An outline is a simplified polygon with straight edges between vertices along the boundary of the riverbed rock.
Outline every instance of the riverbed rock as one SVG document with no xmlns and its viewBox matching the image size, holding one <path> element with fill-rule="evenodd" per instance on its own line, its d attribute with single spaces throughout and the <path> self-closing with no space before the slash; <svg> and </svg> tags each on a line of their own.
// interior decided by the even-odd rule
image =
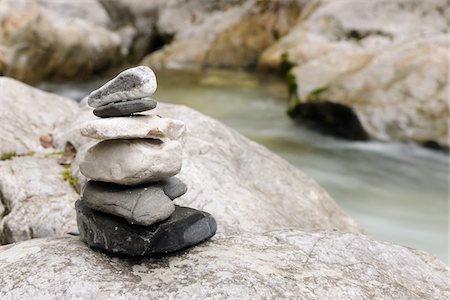
<svg viewBox="0 0 450 300">
<path fill-rule="evenodd" d="M 140 140 L 107 140 L 100 142 L 87 150 L 85 153 L 81 153 L 80 162 L 80 171 L 83 175 L 92 180 L 97 181 L 111 182 L 116 184 L 131 185 L 160 180 L 178 174 L 182 165 L 182 148 L 180 142 L 167 140 L 142 139 Z"/>
<path fill-rule="evenodd" d="M 278 0 L 262 1 L 247 0 L 245 1 L 213 1 L 207 4 L 201 1 L 177 2 L 168 2 L 157 9 L 158 13 L 156 19 L 155 26 L 162 37 L 172 37 L 167 44 L 146 56 L 141 63 L 156 68 L 168 67 L 173 68 L 189 68 L 199 69 L 207 67 L 232 68 L 254 68 L 257 64 L 260 54 L 280 37 L 287 33 L 298 17 L 305 1 Z M 129 7 L 129 11 L 136 11 L 131 8 L 134 4 L 121 0 L 109 1 L 108 6 L 116 6 L 118 11 L 122 6 Z M 150 10 L 150 4 L 139 4 L 146 7 Z"/>
<path fill-rule="evenodd" d="M 74 189 L 64 178 L 63 174 L 66 169 L 57 163 L 57 157 L 46 157 L 16 157 L 9 160 L 0 161 L 0 202 L 5 206 L 5 211 L 0 216 L 0 244 L 12 243 L 34 238 L 63 235 L 69 232 L 77 232 L 75 211 L 73 209 L 73 204 L 79 196 Z"/>
<path fill-rule="evenodd" d="M 150 225 L 168 218 L 174 212 L 175 207 L 170 198 L 165 193 L 161 184 L 148 184 L 137 186 L 127 186 L 101 182 L 89 181 L 84 187 L 82 192 L 81 199 L 85 204 L 94 209 L 108 214 L 112 214 L 126 219 L 129 223 L 141 225 Z"/>
<path fill-rule="evenodd" d="M 186 207 L 176 206 L 174 211 L 167 220 L 148 226 L 139 226 L 131 224 L 120 218 L 91 209 L 82 201 L 77 201 L 75 205 L 76 206 L 78 227 L 82 240 L 92 247 L 114 253 L 141 256 L 156 254 L 165 254 L 177 251 L 195 245 L 212 237 L 216 233 L 217 227 L 215 220 L 210 214 Z"/>
<path fill-rule="evenodd" d="M 128 116 L 132 114 L 144 111 L 153 109 L 157 106 L 157 102 L 155 100 L 148 98 L 112 103 L 96 108 L 93 112 L 96 116 L 104 118 L 111 117 L 117 117 Z"/>
<path fill-rule="evenodd" d="M 278 299 L 300 298 L 311 299 L 448 299 L 450 295 L 448 284 L 450 271 L 446 265 L 428 254 L 408 248 L 378 241 L 364 235 L 326 231 L 306 232 L 295 230 L 281 230 L 264 233 L 244 232 L 224 235 L 220 233 L 207 242 L 173 256 L 140 259 L 116 258 L 90 249 L 76 237 L 37 239 L 0 247 L 0 281 L 0 298 L 5 299 L 30 298 L 75 298 L 116 299 L 161 298 L 184 299 L 188 298 L 251 299 L 259 298 Z"/>
<path fill-rule="evenodd" d="M 323 128 L 340 126 L 344 128 L 343 136 L 352 137 L 344 131 L 351 132 L 355 127 L 346 127 L 348 118 L 355 118 L 359 121 L 350 123 L 361 127 L 370 138 L 385 141 L 403 141 L 424 144 L 434 143 L 448 149 L 448 127 L 449 111 L 447 97 L 449 87 L 445 80 L 448 76 L 448 13 L 446 0 L 433 0 L 426 2 L 418 0 L 401 0 L 393 2 L 377 0 L 366 3 L 356 0 L 331 1 L 327 0 L 308 4 L 297 24 L 286 36 L 262 53 L 259 66 L 263 69 L 285 71 L 291 65 L 290 87 L 298 97 L 293 97 L 290 106 L 290 115 L 302 123 L 312 122 Z M 342 106 L 347 108 L 350 114 L 340 114 Z"/>
<path fill-rule="evenodd" d="M 362 230 L 355 221 L 342 211 L 324 189 L 302 172 L 265 148 L 253 142 L 226 126 L 215 120 L 184 106 L 160 103 L 156 109 L 151 111 L 162 116 L 182 120 L 189 130 L 183 153 L 185 162 L 179 178 L 190 188 L 185 195 L 175 200 L 176 204 L 192 207 L 209 212 L 214 215 L 222 231 L 230 231 L 240 228 L 254 232 L 271 230 L 288 227 L 306 230 L 334 228 L 343 231 L 359 232 Z M 78 152 L 84 152 L 98 141 L 80 135 L 79 124 L 85 121 L 97 119 L 92 113 L 92 109 L 86 106 L 78 108 L 67 98 L 60 102 L 72 116 L 59 120 L 52 133 L 54 146 L 63 151 L 67 142 L 71 143 Z M 48 94 L 8 78 L 4 91 L 20 86 L 19 93 L 35 96 L 17 98 L 24 101 L 23 107 L 33 107 L 34 103 L 39 103 Z M 16 223 L 30 231 L 37 232 L 41 229 L 39 223 L 32 222 L 34 211 L 46 208 L 37 202 L 27 202 L 27 208 L 22 211 L 26 217 L 19 216 Z M 62 218 L 60 211 L 67 209 L 73 211 L 73 203 L 79 196 L 75 193 L 62 209 L 46 211 L 47 225 L 53 228 L 47 232 L 48 236 L 61 234 L 62 225 L 50 220 Z M 57 178 L 64 169 L 56 164 L 59 155 L 54 156 L 56 168 L 36 167 L 44 176 Z M 56 192 L 52 189 L 34 189 L 38 197 L 44 199 L 52 199 L 64 197 L 62 193 Z M 87 179 L 79 173 L 78 163 L 80 154 L 71 166 L 72 175 L 78 182 L 72 181 L 81 188 Z M 29 193 L 29 185 L 4 177 L 1 182 L 9 182 L 8 187 L 16 191 L 23 190 Z M 4 201 L 11 202 L 22 198 L 23 193 L 12 192 Z M 45 116 L 47 107 L 39 107 L 33 111 L 34 116 Z M 32 118 L 25 119 L 22 128 L 33 128 Z M 15 236 L 13 230 L 12 241 L 32 237 L 28 234 Z M 65 217 L 65 222 L 73 222 L 75 218 L 72 215 Z M 15 97 L 8 97 L 6 101 L 10 102 L 17 101 Z M 7 119 L 10 125 L 14 123 L 14 119 Z M 11 109 L 9 115 L 14 115 L 15 109 Z M 40 135 L 35 135 L 38 144 Z M 0 130 L 7 127 L 4 122 Z M 16 143 L 17 147 L 22 147 L 20 143 Z M 270 174 L 263 170 L 270 169 Z"/>
<path fill-rule="evenodd" d="M 186 133 L 186 127 L 183 122 L 175 119 L 166 118 L 162 118 L 156 115 L 137 115 L 130 117 L 119 117 L 105 118 L 88 121 L 80 125 L 80 130 L 82 135 L 88 137 L 102 140 L 123 139 L 133 139 L 137 138 L 146 139 L 166 139 L 183 141 Z"/>
<path fill-rule="evenodd" d="M 88 104 L 92 107 L 96 108 L 110 103 L 131 100 L 139 99 L 151 96 L 157 90 L 157 83 L 155 74 L 148 66 L 140 66 L 128 69 L 122 72 L 98 89 L 90 93 L 88 99 Z"/>
<path fill-rule="evenodd" d="M 23 83 L 7 77 L 0 77 L 0 118 L 1 122 L 0 131 L 0 156 L 8 153 L 13 154 L 26 154 L 32 152 L 42 152 L 46 151 L 39 140 L 41 136 L 50 134 L 54 130 L 57 123 L 63 119 L 73 115 L 79 108 L 75 101 L 39 90 L 31 88 Z"/>
<path fill-rule="evenodd" d="M 106 11 L 97 0 L 68 1 L 38 0 L 18 0 L 16 1 L 0 1 L 0 74 L 16 78 L 28 82 L 34 83 L 44 79 L 79 78 L 86 78 L 93 74 L 119 64 L 124 61 L 130 47 L 134 33 L 133 28 L 125 27 L 115 30 L 110 27 L 111 21 Z"/>
</svg>

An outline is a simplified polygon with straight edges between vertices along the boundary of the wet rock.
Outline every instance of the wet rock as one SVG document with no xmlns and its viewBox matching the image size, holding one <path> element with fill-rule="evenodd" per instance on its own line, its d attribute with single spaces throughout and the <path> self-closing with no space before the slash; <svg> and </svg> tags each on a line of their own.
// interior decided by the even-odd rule
<svg viewBox="0 0 450 300">
<path fill-rule="evenodd" d="M 138 99 L 148 97 L 152 95 L 156 91 L 157 85 L 156 77 L 153 71 L 149 67 L 143 66 L 139 66 L 137 67 L 131 68 L 124 71 L 119 74 L 100 88 L 90 93 L 88 100 L 88 104 L 92 107 L 97 108 L 106 104 L 115 102 Z"/>
<path fill-rule="evenodd" d="M 109 252 L 140 256 L 154 254 L 163 254 L 177 251 L 197 244 L 210 238 L 215 234 L 217 227 L 215 220 L 210 214 L 186 207 L 176 206 L 174 212 L 168 219 L 150 226 L 140 226 L 131 224 L 121 218 L 99 212 L 91 209 L 81 201 L 77 201 L 76 204 L 78 227 L 81 235 L 81 239 L 94 248 L 105 250 Z"/>
<path fill-rule="evenodd" d="M 138 115 L 130 117 L 118 117 L 98 119 L 86 122 L 80 125 L 80 130 L 82 135 L 87 137 L 104 140 L 123 139 L 135 139 L 139 138 L 144 139 L 148 138 L 157 139 L 184 140 L 183 139 L 186 133 L 186 129 L 185 124 L 181 121 L 173 119 L 160 117 L 155 115 Z"/>
<path fill-rule="evenodd" d="M 154 99 L 144 98 L 142 99 L 132 100 L 121 102 L 112 103 L 98 107 L 93 112 L 96 116 L 104 118 L 109 117 L 115 117 L 128 116 L 135 113 L 150 110 L 156 107 L 157 103 Z"/>
<path fill-rule="evenodd" d="M 129 222 L 133 224 L 144 225 L 150 225 L 168 218 L 174 211 L 175 207 L 171 200 L 165 193 L 161 184 L 148 184 L 137 186 L 127 186 L 101 182 L 89 181 L 84 187 L 81 198 L 84 203 L 93 209 L 124 218 Z"/>
<path fill-rule="evenodd" d="M 160 180 L 178 174 L 182 165 L 182 150 L 180 142 L 167 140 L 163 142 L 159 140 L 147 139 L 140 140 L 108 140 L 100 142 L 90 148 L 85 152 L 80 154 L 80 170 L 83 175 L 95 181 L 99 181 L 110 182 L 118 184 L 131 185 Z"/>
</svg>

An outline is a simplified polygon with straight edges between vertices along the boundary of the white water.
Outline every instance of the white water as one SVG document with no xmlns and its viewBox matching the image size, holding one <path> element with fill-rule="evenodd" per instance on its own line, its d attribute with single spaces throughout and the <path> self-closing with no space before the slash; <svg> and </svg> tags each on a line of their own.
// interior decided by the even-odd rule
<svg viewBox="0 0 450 300">
<path fill-rule="evenodd" d="M 159 86 L 154 98 L 160 101 L 187 105 L 217 119 L 234 128 L 250 138 L 264 145 L 284 158 L 318 181 L 348 214 L 355 218 L 370 234 L 378 238 L 430 252 L 448 264 L 448 216 L 449 210 L 448 177 L 449 165 L 448 158 L 445 154 L 411 145 L 395 143 L 365 142 L 349 142 L 323 136 L 294 124 L 286 115 L 286 93 L 284 84 L 274 79 L 260 78 L 249 74 L 234 72 L 206 72 L 202 74 L 179 71 L 166 71 L 157 73 Z M 41 87 L 79 100 L 103 83 L 104 79 L 81 84 L 43 85 Z"/>
</svg>

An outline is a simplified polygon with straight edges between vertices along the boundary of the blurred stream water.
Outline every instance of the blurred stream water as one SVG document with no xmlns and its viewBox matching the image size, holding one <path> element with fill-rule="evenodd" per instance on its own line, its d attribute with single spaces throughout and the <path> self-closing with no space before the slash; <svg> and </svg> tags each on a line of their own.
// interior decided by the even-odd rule
<svg viewBox="0 0 450 300">
<path fill-rule="evenodd" d="M 430 252 L 448 264 L 449 162 L 446 154 L 425 149 L 416 146 L 397 143 L 363 142 L 350 142 L 327 137 L 294 124 L 285 113 L 287 93 L 285 85 L 277 79 L 238 72 L 214 71 L 197 72 L 177 71 L 161 71 L 156 73 L 158 78 L 158 91 L 153 97 L 159 101 L 186 105 L 217 119 L 270 149 L 287 160 L 320 183 L 347 213 L 354 218 L 374 237 Z M 38 87 L 78 100 L 104 83 L 105 78 L 83 83 L 43 84 Z"/>
</svg>

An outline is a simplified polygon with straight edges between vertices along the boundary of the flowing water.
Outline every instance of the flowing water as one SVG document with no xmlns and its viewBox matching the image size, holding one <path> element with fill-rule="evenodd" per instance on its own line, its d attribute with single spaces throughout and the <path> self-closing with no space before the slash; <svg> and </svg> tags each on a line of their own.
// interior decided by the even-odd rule
<svg viewBox="0 0 450 300">
<path fill-rule="evenodd" d="M 286 115 L 286 86 L 277 79 L 236 72 L 206 71 L 202 73 L 179 71 L 158 72 L 158 91 L 153 97 L 160 101 L 187 105 L 219 120 L 278 154 L 319 182 L 346 212 L 354 218 L 374 237 L 430 252 L 448 263 L 449 162 L 446 154 L 425 149 L 412 145 L 393 143 L 367 142 L 350 142 L 327 137 L 308 130 L 292 122 Z M 86 83 L 70 84 L 45 84 L 40 87 L 78 100 L 105 82 L 100 78 Z"/>
</svg>

